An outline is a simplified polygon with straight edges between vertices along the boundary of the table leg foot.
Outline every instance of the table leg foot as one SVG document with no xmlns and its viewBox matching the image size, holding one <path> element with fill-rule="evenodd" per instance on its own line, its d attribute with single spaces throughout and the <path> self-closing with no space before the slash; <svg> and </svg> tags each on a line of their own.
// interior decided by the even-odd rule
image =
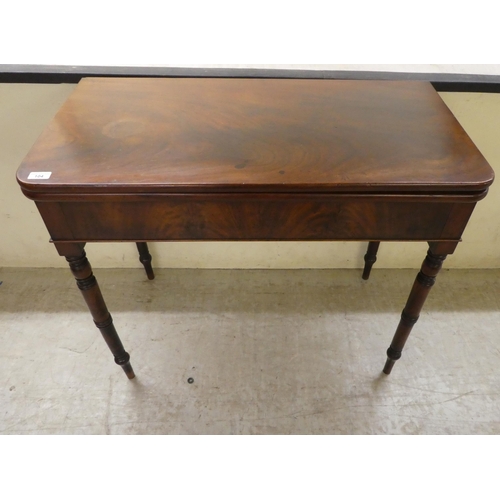
<svg viewBox="0 0 500 500">
<path fill-rule="evenodd" d="M 426 257 L 418 274 L 414 283 L 405 307 L 402 313 L 400 321 L 391 344 L 387 352 L 388 359 L 382 372 L 389 375 L 395 363 L 401 356 L 405 344 L 413 327 L 418 320 L 423 305 L 433 285 L 447 255 L 446 254 L 440 255 L 435 254 L 429 249 Z"/>
<path fill-rule="evenodd" d="M 122 367 L 129 379 L 133 379 L 135 375 L 130 363 L 130 356 L 125 350 L 114 326 L 112 318 L 108 310 L 97 282 L 89 262 L 86 257 L 85 251 L 82 249 L 80 255 L 74 256 L 66 256 L 66 259 L 75 278 L 78 286 L 93 318 L 95 325 L 100 331 L 105 341 L 112 353 L 116 363 Z"/>
<path fill-rule="evenodd" d="M 136 243 L 139 253 L 139 260 L 143 265 L 149 280 L 153 280 L 155 276 L 152 267 L 151 263 L 152 261 L 152 257 L 148 250 L 148 246 L 146 242 L 138 242 Z"/>
<path fill-rule="evenodd" d="M 390 347 L 387 351 L 387 360 L 384 367 L 383 372 L 384 374 L 389 375 L 391 372 L 397 360 L 400 359 L 402 353 L 401 351 L 397 351 L 393 349 Z"/>
<path fill-rule="evenodd" d="M 380 242 L 378 241 L 373 241 L 368 244 L 367 252 L 364 257 L 365 264 L 362 276 L 362 280 L 368 280 L 370 275 L 373 264 L 377 261 L 377 253 L 379 248 Z"/>
</svg>

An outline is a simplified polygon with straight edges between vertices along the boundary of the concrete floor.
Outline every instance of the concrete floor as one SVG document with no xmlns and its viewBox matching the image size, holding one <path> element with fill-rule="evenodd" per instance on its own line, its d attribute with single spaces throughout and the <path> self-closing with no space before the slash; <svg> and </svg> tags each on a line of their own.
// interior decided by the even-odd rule
<svg viewBox="0 0 500 500">
<path fill-rule="evenodd" d="M 240 271 L 230 270 L 156 270 L 157 278 L 149 283 L 142 269 L 94 271 L 138 378 L 130 382 L 113 360 L 90 317 L 69 270 L 0 268 L 0 434 L 500 434 L 500 298 L 500 270 L 442 271 L 402 356 L 389 377 L 381 374 L 386 352 L 417 270 L 373 270 L 371 281 L 363 282 L 357 270 Z"/>
</svg>

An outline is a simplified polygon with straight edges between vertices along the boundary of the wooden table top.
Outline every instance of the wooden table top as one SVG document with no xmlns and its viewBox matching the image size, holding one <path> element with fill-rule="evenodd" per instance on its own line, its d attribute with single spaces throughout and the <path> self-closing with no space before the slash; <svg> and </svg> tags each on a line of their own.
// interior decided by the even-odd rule
<svg viewBox="0 0 500 500">
<path fill-rule="evenodd" d="M 314 193 L 435 193 L 483 191 L 492 183 L 494 174 L 491 168 L 431 85 L 425 82 L 204 78 L 84 78 L 43 132 L 18 170 L 18 180 L 25 193 L 64 193 L 68 194 L 233 192 Z M 34 172 L 51 172 L 48 179 L 27 179 Z"/>
</svg>

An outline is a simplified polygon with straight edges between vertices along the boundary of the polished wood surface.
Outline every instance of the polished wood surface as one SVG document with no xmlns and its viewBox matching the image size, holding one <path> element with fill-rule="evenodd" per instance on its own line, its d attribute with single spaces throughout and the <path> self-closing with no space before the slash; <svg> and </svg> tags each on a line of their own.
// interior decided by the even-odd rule
<svg viewBox="0 0 500 500">
<path fill-rule="evenodd" d="M 19 170 L 18 178 L 26 194 L 35 199 L 38 193 L 53 193 L 230 192 L 430 192 L 484 190 L 493 180 L 490 167 L 429 83 L 421 82 L 237 79 L 127 79 L 85 78 L 79 85 L 38 140 Z M 29 172 L 50 171 L 53 175 L 46 181 L 28 180 Z"/>
<path fill-rule="evenodd" d="M 139 254 L 139 260 L 143 265 L 149 280 L 153 280 L 155 276 L 152 267 L 152 257 L 149 251 L 148 246 L 146 242 L 138 242 L 136 243 Z"/>
<path fill-rule="evenodd" d="M 438 274 L 447 255 L 446 248 L 441 245 L 431 246 L 416 278 L 405 307 L 402 312 L 400 321 L 390 346 L 387 351 L 388 358 L 383 370 L 384 374 L 390 374 L 395 363 L 401 356 L 403 348 L 413 327 L 417 322 L 424 303 L 432 287 L 435 283 L 437 274 Z M 443 254 L 437 254 L 440 250 Z"/>
<path fill-rule="evenodd" d="M 67 255 L 66 259 L 75 278 L 79 289 L 80 290 L 92 316 L 95 324 L 100 331 L 106 343 L 114 356 L 115 362 L 122 367 L 129 379 L 136 378 L 130 363 L 130 356 L 125 350 L 114 326 L 113 321 L 102 296 L 100 289 L 82 245 L 80 245 L 75 254 Z"/>
<path fill-rule="evenodd" d="M 365 264 L 362 276 L 362 279 L 368 280 L 373 266 L 377 259 L 377 255 L 380 244 L 381 243 L 378 241 L 368 243 L 367 251 L 364 257 Z"/>
<path fill-rule="evenodd" d="M 59 254 L 67 259 L 96 324 L 116 359 L 130 377 L 134 377 L 128 355 L 119 339 L 83 249 L 86 241 L 135 241 L 149 280 L 154 277 L 147 241 L 314 240 L 370 240 L 363 277 L 367 280 L 381 241 L 428 241 L 430 250 L 417 277 L 391 345 L 384 372 L 388 374 L 399 357 L 445 257 L 454 252 L 477 202 L 485 197 L 494 176 L 489 165 L 431 86 L 422 82 L 217 79 L 88 79 L 83 80 L 37 141 L 17 172 L 18 181 L 25 195 L 34 200 Z M 32 178 L 34 172 L 50 172 L 45 179 Z"/>
<path fill-rule="evenodd" d="M 210 241 L 335 240 L 399 240 L 404 241 L 427 240 L 459 240 L 468 218 L 474 209 L 476 198 L 465 196 L 447 201 L 445 197 L 426 197 L 426 204 L 412 198 L 387 196 L 291 195 L 171 195 L 163 195 L 126 200 L 103 196 L 101 201 L 36 202 L 54 241 Z"/>
</svg>

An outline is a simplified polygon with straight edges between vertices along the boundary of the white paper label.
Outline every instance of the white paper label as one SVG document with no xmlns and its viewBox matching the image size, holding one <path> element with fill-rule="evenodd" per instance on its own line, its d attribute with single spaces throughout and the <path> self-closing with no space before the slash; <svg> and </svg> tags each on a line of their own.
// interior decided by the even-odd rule
<svg viewBox="0 0 500 500">
<path fill-rule="evenodd" d="M 40 180 L 41 179 L 49 179 L 50 177 L 52 172 L 31 172 L 28 176 L 28 180 L 36 179 Z"/>
</svg>

